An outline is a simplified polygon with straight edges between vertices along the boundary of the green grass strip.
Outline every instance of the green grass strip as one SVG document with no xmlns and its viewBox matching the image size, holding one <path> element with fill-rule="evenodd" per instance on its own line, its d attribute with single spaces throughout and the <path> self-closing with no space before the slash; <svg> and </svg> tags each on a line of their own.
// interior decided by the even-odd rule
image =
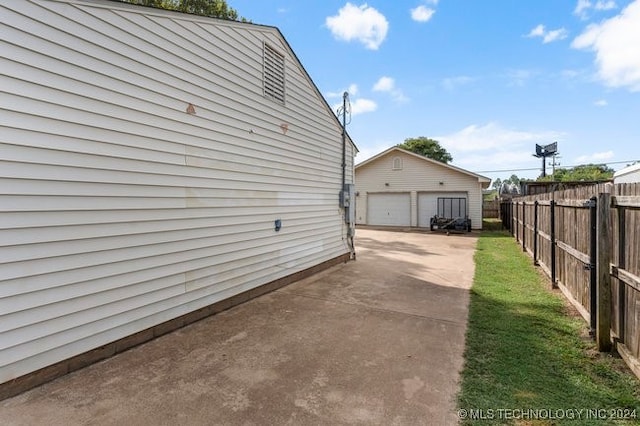
<svg viewBox="0 0 640 426">
<path fill-rule="evenodd" d="M 607 354 L 599 354 L 588 334 L 587 323 L 570 309 L 560 293 L 551 291 L 549 281 L 540 275 L 532 264 L 532 259 L 524 253 L 508 233 L 501 231 L 485 231 L 480 236 L 475 257 L 476 270 L 471 296 L 464 366 L 458 404 L 462 424 L 516 424 L 520 425 L 593 424 L 640 424 L 640 382 L 626 367 L 620 358 Z M 611 419 L 616 415 L 627 417 L 627 421 Z"/>
</svg>

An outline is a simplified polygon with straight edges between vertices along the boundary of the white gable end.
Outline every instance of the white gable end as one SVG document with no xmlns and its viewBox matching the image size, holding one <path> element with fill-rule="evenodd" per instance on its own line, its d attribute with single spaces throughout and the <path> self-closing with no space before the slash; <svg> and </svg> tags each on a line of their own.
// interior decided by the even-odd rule
<svg viewBox="0 0 640 426">
<path fill-rule="evenodd" d="M 397 199 L 407 201 L 409 206 L 393 207 L 399 211 L 409 210 L 409 221 L 399 226 L 428 227 L 430 218 L 437 214 L 437 198 L 463 198 L 467 201 L 466 210 L 474 229 L 480 229 L 482 225 L 482 188 L 487 179 L 472 173 L 427 159 L 400 149 L 393 148 L 356 166 L 356 189 L 358 194 L 356 208 L 356 218 L 358 224 L 381 225 L 387 224 L 374 220 L 380 215 L 379 211 L 368 211 L 373 206 L 368 198 L 372 195 L 376 203 L 383 197 L 378 194 L 400 194 Z"/>
</svg>

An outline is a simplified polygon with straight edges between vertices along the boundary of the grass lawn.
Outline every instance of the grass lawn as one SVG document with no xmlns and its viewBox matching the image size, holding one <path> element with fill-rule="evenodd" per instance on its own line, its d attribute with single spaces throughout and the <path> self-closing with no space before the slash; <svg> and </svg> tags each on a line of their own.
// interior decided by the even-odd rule
<svg viewBox="0 0 640 426">
<path fill-rule="evenodd" d="M 464 366 L 458 404 L 462 424 L 521 424 L 525 425 L 586 424 L 640 424 L 640 383 L 619 357 L 598 353 L 593 342 L 589 337 L 587 324 L 567 305 L 560 292 L 551 292 L 549 281 L 536 270 L 530 257 L 524 254 L 508 232 L 494 229 L 482 232 L 475 257 L 476 269 L 471 297 Z M 626 417 L 628 421 L 612 421 L 614 415 Z"/>
</svg>

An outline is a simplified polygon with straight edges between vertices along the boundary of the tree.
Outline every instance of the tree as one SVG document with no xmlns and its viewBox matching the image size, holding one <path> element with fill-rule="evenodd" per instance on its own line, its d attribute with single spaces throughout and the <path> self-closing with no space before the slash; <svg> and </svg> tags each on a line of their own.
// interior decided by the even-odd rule
<svg viewBox="0 0 640 426">
<path fill-rule="evenodd" d="M 246 18 L 239 18 L 238 12 L 234 9 L 228 6 L 225 0 L 113 0 L 122 2 L 152 7 L 178 11 L 193 14 L 210 17 L 220 18 L 230 20 L 239 20 L 246 22 Z"/>
<path fill-rule="evenodd" d="M 522 179 L 517 176 L 518 175 L 512 174 L 510 178 L 508 179 L 510 183 L 519 187 Z"/>
<path fill-rule="evenodd" d="M 503 184 L 511 184 L 519 187 L 521 183 L 527 181 L 527 179 L 518 177 L 516 174 L 512 174 L 509 178 L 504 178 L 506 179 L 502 180 L 499 178 L 496 179 L 493 184 L 494 187 L 499 188 Z"/>
<path fill-rule="evenodd" d="M 417 138 L 411 138 L 405 139 L 404 143 L 396 145 L 401 148 L 446 164 L 453 160 L 452 156 L 448 153 L 446 149 L 442 147 L 438 141 L 422 136 Z"/>
<path fill-rule="evenodd" d="M 539 178 L 538 181 L 574 182 L 577 181 L 600 181 L 612 179 L 614 173 L 613 169 L 602 164 L 599 165 L 595 164 L 588 164 L 574 167 L 570 169 L 562 168 L 556 169 L 554 175 L 549 175 L 543 178 Z"/>
<path fill-rule="evenodd" d="M 494 180 L 492 186 L 494 189 L 499 190 L 502 184 L 502 180 L 499 178 L 498 178 Z"/>
</svg>

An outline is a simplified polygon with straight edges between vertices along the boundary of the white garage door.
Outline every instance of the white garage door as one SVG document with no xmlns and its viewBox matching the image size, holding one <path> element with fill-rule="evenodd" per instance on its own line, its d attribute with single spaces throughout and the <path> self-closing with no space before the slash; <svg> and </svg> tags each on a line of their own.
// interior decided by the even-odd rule
<svg viewBox="0 0 640 426">
<path fill-rule="evenodd" d="M 461 192 L 454 192 L 450 193 L 418 193 L 418 227 L 430 227 L 430 219 L 438 213 L 438 199 L 441 198 L 441 206 L 446 216 L 468 215 L 468 202 L 467 193 Z M 457 200 L 462 200 L 459 202 L 454 202 Z"/>
<path fill-rule="evenodd" d="M 368 194 L 367 200 L 368 216 L 368 224 L 373 225 L 402 226 L 410 226 L 410 193 L 379 193 L 377 194 Z"/>
</svg>

